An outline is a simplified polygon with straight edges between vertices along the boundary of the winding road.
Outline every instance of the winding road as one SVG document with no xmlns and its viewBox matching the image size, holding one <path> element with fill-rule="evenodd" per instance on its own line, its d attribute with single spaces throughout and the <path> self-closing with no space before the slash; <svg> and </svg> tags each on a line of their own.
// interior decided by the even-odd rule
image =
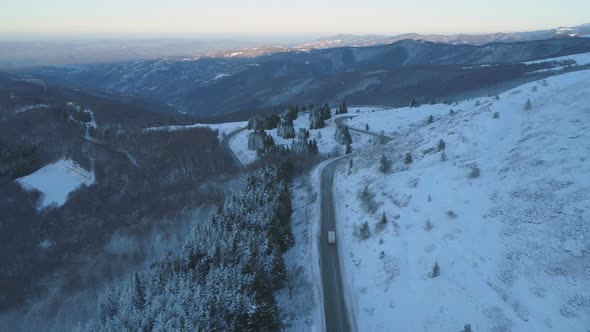
<svg viewBox="0 0 590 332">
<path fill-rule="evenodd" d="M 342 275 L 337 244 L 328 244 L 328 231 L 336 230 L 335 206 L 333 197 L 334 177 L 335 172 L 339 165 L 350 158 L 346 157 L 336 159 L 326 165 L 321 172 L 320 181 L 320 195 L 321 199 L 320 214 L 321 227 L 319 244 L 321 275 L 323 290 L 323 301 L 325 320 L 325 327 L 327 332 L 338 331 L 352 331 L 356 330 L 351 323 L 351 318 L 348 314 L 348 307 L 344 298 L 344 291 L 342 285 Z M 340 240 L 337 232 L 337 242 Z"/>
<path fill-rule="evenodd" d="M 325 321 L 325 328 L 327 332 L 340 331 L 344 332 L 357 330 L 352 311 L 345 301 L 345 292 L 342 285 L 343 276 L 338 252 L 339 234 L 336 232 L 336 244 L 328 244 L 328 231 L 336 231 L 336 222 L 334 196 L 334 178 L 335 172 L 339 166 L 349 160 L 350 156 L 345 156 L 334 159 L 325 165 L 321 172 L 320 179 L 320 218 L 321 226 L 319 244 L 321 276 L 323 288 L 323 302 Z M 378 137 L 384 137 L 387 142 L 393 138 L 379 133 L 348 127 L 349 131 L 354 131 Z M 356 115 L 338 117 L 333 120 L 336 126 L 346 125 L 342 122 L 347 120 L 356 116 Z"/>
</svg>

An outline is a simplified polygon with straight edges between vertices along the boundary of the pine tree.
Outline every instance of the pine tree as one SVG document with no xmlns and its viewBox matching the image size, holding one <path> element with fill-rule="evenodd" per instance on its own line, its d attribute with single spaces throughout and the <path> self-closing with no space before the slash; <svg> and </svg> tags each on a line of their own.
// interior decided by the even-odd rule
<svg viewBox="0 0 590 332">
<path fill-rule="evenodd" d="M 349 154 L 352 153 L 352 148 L 350 144 L 349 143 L 346 147 L 345 154 Z"/>
<path fill-rule="evenodd" d="M 405 156 L 404 161 L 407 164 L 411 164 L 413 162 L 413 158 L 411 153 L 407 152 Z"/>
<path fill-rule="evenodd" d="M 349 131 L 347 126 L 338 126 L 335 132 L 335 140 L 339 143 L 343 145 L 348 145 L 352 144 L 352 139 Z"/>
<path fill-rule="evenodd" d="M 427 124 L 432 124 L 433 122 L 433 117 L 431 114 L 427 119 Z"/>
<path fill-rule="evenodd" d="M 412 98 L 409 106 L 411 108 L 418 107 L 419 105 L 415 98 Z"/>
<path fill-rule="evenodd" d="M 379 221 L 376 226 L 376 231 L 379 232 L 383 231 L 386 227 L 388 223 L 387 217 L 386 216 L 384 211 L 381 218 Z"/>
<path fill-rule="evenodd" d="M 136 310 L 143 310 L 145 303 L 145 297 L 144 292 L 139 275 L 138 273 L 134 273 L 133 276 L 132 283 L 133 305 Z"/>
<path fill-rule="evenodd" d="M 433 265 L 431 273 L 429 274 L 430 278 L 434 278 L 440 275 L 440 268 L 437 261 L 435 261 L 434 265 Z"/>
<path fill-rule="evenodd" d="M 359 229 L 359 235 L 361 239 L 366 240 L 370 238 L 371 234 L 370 227 L 367 221 L 366 221 L 362 223 Z"/>
<path fill-rule="evenodd" d="M 524 107 L 524 110 L 530 110 L 532 109 L 532 105 L 530 99 L 527 99 L 527 101 Z"/>
</svg>

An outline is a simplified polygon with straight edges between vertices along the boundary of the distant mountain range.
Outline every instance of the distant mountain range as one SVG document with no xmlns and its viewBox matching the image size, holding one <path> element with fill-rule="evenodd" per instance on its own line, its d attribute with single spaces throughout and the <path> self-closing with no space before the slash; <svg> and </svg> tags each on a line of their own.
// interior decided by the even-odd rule
<svg viewBox="0 0 590 332">
<path fill-rule="evenodd" d="M 480 45 L 498 42 L 516 42 L 580 36 L 590 36 L 590 23 L 578 26 L 528 32 L 502 33 L 487 34 L 427 35 L 411 33 L 394 36 L 372 35 L 338 35 L 299 44 L 279 43 L 266 43 L 259 41 L 240 41 L 223 39 L 171 38 L 132 40 L 82 40 L 60 41 L 0 41 L 0 70 L 11 70 L 35 66 L 56 65 L 69 65 L 107 63 L 157 59 L 164 57 L 188 60 L 206 57 L 223 58 L 255 57 L 274 53 L 343 47 L 364 47 L 390 44 L 404 39 L 423 40 L 438 43 Z"/>
<path fill-rule="evenodd" d="M 310 50 L 293 50 L 252 57 L 235 56 L 191 59 L 164 59 L 69 67 L 47 67 L 21 71 L 21 75 L 81 88 L 135 95 L 165 103 L 180 111 L 200 116 L 217 116 L 238 112 L 245 115 L 293 104 L 336 102 L 346 101 L 357 104 L 405 105 L 412 97 L 426 103 L 432 98 L 456 100 L 467 95 L 494 94 L 532 79 L 550 75 L 546 72 L 534 72 L 545 68 L 541 65 L 526 65 L 521 62 L 572 54 L 590 52 L 590 38 L 571 37 L 512 43 L 495 43 L 477 46 L 464 44 L 457 45 L 424 41 L 404 40 L 385 45 L 362 47 L 345 47 Z"/>
<path fill-rule="evenodd" d="M 390 44 L 404 39 L 429 41 L 436 43 L 441 43 L 457 45 L 461 44 L 476 45 L 483 45 L 491 43 L 508 43 L 526 41 L 542 40 L 556 38 L 581 37 L 590 37 L 590 22 L 582 25 L 571 27 L 561 27 L 553 29 L 524 32 L 481 34 L 462 34 L 448 35 L 430 34 L 426 35 L 414 33 L 408 33 L 394 36 L 380 35 L 339 35 L 322 38 L 309 42 L 303 43 L 289 47 L 279 46 L 262 46 L 237 50 L 215 52 L 211 52 L 205 55 L 216 57 L 237 57 L 235 56 L 248 57 L 258 56 L 265 54 L 288 51 L 297 50 L 303 51 L 307 50 L 332 48 L 339 47 L 364 47 Z"/>
</svg>

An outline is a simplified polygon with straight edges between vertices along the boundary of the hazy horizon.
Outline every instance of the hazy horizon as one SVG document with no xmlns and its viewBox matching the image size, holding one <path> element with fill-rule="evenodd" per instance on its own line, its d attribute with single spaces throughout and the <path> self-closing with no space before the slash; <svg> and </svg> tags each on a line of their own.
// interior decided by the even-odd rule
<svg viewBox="0 0 590 332">
<path fill-rule="evenodd" d="M 196 2 L 187 0 L 170 0 L 166 2 L 151 0 L 143 1 L 129 0 L 125 1 L 105 0 L 98 3 L 81 3 L 71 0 L 60 0 L 49 2 L 38 0 L 29 0 L 6 4 L 3 11 L 5 18 L 0 13 L 0 40 L 122 39 L 185 38 L 224 39 L 259 41 L 265 40 L 292 42 L 338 34 L 356 34 L 393 35 L 407 33 L 436 34 L 448 35 L 460 33 L 473 34 L 543 30 L 564 26 L 575 26 L 589 22 L 590 2 L 577 0 L 551 1 L 522 0 L 517 5 L 508 0 L 501 0 L 492 2 L 458 0 L 442 2 L 433 0 L 405 1 L 368 0 L 364 2 L 325 0 L 320 3 L 308 0 L 285 4 L 266 0 L 259 0 L 254 4 L 231 0 L 218 1 L 206 0 Z M 534 8 L 534 15 L 523 15 Z"/>
</svg>

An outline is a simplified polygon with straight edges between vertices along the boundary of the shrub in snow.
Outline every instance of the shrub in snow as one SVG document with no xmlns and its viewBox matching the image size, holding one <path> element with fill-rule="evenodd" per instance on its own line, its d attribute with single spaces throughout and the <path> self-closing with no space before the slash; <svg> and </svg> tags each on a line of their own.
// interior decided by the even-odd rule
<svg viewBox="0 0 590 332">
<path fill-rule="evenodd" d="M 441 155 L 441 161 L 443 161 L 443 162 L 447 160 L 447 156 L 444 150 Z"/>
<path fill-rule="evenodd" d="M 433 117 L 431 114 L 427 119 L 427 124 L 432 124 L 433 122 Z"/>
<path fill-rule="evenodd" d="M 456 212 L 455 214 L 452 210 L 448 210 L 446 213 L 447 217 L 451 218 L 452 219 L 456 218 L 457 217 Z"/>
<path fill-rule="evenodd" d="M 479 177 L 480 175 L 480 170 L 478 166 L 477 165 L 473 165 L 469 167 L 471 168 L 471 170 L 468 176 L 469 179 L 474 179 Z"/>
<path fill-rule="evenodd" d="M 481 104 L 479 100 L 477 100 L 475 104 L 476 107 L 480 106 Z"/>
<path fill-rule="evenodd" d="M 386 133 L 382 130 L 380 133 L 379 137 L 378 135 L 378 139 L 377 143 L 382 145 L 386 143 L 387 141 L 385 134 Z"/>
<path fill-rule="evenodd" d="M 442 139 L 440 139 L 437 147 L 439 152 L 440 151 L 445 150 L 446 146 L 446 144 L 444 140 Z"/>
<path fill-rule="evenodd" d="M 499 112 L 495 112 L 492 117 L 495 119 L 498 119 L 500 116 Z"/>
<path fill-rule="evenodd" d="M 384 250 L 383 252 L 382 250 L 379 256 L 380 259 L 383 259 L 385 256 Z"/>
<path fill-rule="evenodd" d="M 391 160 L 384 155 L 381 156 L 380 162 L 379 171 L 385 174 L 389 172 L 391 169 L 392 164 Z"/>
<path fill-rule="evenodd" d="M 527 99 L 527 102 L 525 103 L 524 110 L 530 110 L 532 109 L 532 105 L 530 99 Z"/>
<path fill-rule="evenodd" d="M 407 164 L 411 164 L 413 162 L 413 158 L 411 153 L 407 152 L 405 156 L 404 161 Z"/>
<path fill-rule="evenodd" d="M 360 226 L 354 225 L 353 235 L 358 238 L 362 240 L 366 240 L 370 238 L 371 234 L 370 226 L 369 225 L 367 221 L 366 221 L 360 224 Z"/>
<path fill-rule="evenodd" d="M 451 109 L 449 113 L 450 115 L 454 115 L 455 113 L 453 109 Z"/>
<path fill-rule="evenodd" d="M 434 278 L 440 275 L 440 268 L 436 260 L 432 268 L 432 270 L 429 274 L 430 279 L 431 278 Z"/>
<path fill-rule="evenodd" d="M 361 202 L 361 206 L 365 211 L 369 213 L 373 213 L 376 209 L 377 208 L 377 204 L 375 201 L 375 194 L 370 190 L 368 185 L 365 185 L 364 189 L 358 195 Z"/>
<path fill-rule="evenodd" d="M 428 196 L 428 202 L 431 202 L 432 200 L 430 193 Z"/>
<path fill-rule="evenodd" d="M 433 227 L 433 225 L 431 221 L 429 220 L 431 219 L 427 219 L 425 223 L 424 229 L 427 231 L 430 231 Z"/>
<path fill-rule="evenodd" d="M 369 131 L 369 124 L 366 124 L 365 126 L 365 130 L 368 131 Z"/>
<path fill-rule="evenodd" d="M 537 88 L 538 90 L 537 86 L 533 86 L 531 90 L 533 92 L 537 92 Z"/>
<path fill-rule="evenodd" d="M 473 331 L 470 324 L 465 324 L 464 329 L 463 328 L 462 332 L 473 332 Z"/>
<path fill-rule="evenodd" d="M 385 212 L 383 212 L 382 216 L 378 223 L 376 224 L 375 231 L 378 233 L 382 232 L 386 227 L 388 223 L 388 221 L 386 217 Z"/>
</svg>

